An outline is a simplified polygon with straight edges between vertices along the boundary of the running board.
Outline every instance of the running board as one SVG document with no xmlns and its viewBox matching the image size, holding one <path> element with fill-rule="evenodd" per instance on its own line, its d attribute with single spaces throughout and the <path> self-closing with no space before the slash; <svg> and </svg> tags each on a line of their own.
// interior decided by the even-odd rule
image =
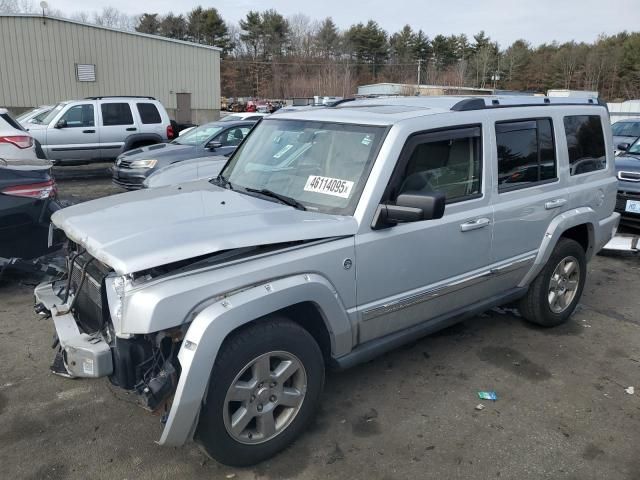
<svg viewBox="0 0 640 480">
<path fill-rule="evenodd" d="M 527 288 L 519 287 L 501 294 L 463 308 L 458 309 L 425 322 L 368 342 L 358 346 L 348 354 L 332 360 L 332 367 L 339 369 L 345 369 L 370 360 L 394 349 L 479 314 L 494 307 L 506 304 L 517 300 L 526 294 Z"/>
</svg>

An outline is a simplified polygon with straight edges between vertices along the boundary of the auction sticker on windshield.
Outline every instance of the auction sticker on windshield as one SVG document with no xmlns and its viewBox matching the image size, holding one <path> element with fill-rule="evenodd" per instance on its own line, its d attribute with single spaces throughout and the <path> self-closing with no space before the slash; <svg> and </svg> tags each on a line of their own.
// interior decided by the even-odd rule
<svg viewBox="0 0 640 480">
<path fill-rule="evenodd" d="M 350 197 L 354 182 L 351 181 L 334 178 L 313 175 L 308 177 L 304 190 L 306 191 L 319 193 L 346 198 Z"/>
</svg>

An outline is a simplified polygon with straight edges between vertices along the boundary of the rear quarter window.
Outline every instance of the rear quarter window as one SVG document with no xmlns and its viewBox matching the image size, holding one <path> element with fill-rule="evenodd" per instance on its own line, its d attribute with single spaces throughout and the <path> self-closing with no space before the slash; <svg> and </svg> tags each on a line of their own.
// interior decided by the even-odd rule
<svg viewBox="0 0 640 480">
<path fill-rule="evenodd" d="M 573 115 L 575 116 L 564 116 L 564 125 L 567 143 L 571 175 L 577 175 L 599 170 L 606 168 L 606 151 L 603 128 L 600 115 Z"/>
<path fill-rule="evenodd" d="M 158 124 L 162 122 L 160 114 L 156 106 L 152 103 L 137 103 L 137 107 L 140 117 L 142 124 Z"/>
<path fill-rule="evenodd" d="M 102 118 L 104 126 L 131 125 L 134 123 L 132 113 L 128 103 L 105 103 L 101 105 Z"/>
</svg>

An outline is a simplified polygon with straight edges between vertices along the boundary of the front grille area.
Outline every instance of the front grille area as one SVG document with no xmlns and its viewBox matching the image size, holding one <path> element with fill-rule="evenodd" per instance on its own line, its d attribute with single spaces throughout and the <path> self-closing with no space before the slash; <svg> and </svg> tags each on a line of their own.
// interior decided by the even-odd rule
<svg viewBox="0 0 640 480">
<path fill-rule="evenodd" d="M 634 182 L 640 182 L 640 172 L 628 171 L 621 171 L 618 173 L 618 177 L 620 180 Z"/>
<path fill-rule="evenodd" d="M 118 166 L 118 167 L 123 168 L 130 168 L 132 161 L 133 160 L 125 160 L 123 159 L 119 161 Z"/>
<path fill-rule="evenodd" d="M 83 254 L 76 258 L 70 274 L 71 278 L 70 288 L 76 297 L 73 310 L 76 319 L 83 330 L 87 333 L 91 333 L 102 329 L 108 316 L 108 311 L 103 287 L 104 283 L 103 281 L 108 272 L 108 268 L 87 254 Z M 82 282 L 83 270 L 84 269 L 84 280 Z"/>
</svg>

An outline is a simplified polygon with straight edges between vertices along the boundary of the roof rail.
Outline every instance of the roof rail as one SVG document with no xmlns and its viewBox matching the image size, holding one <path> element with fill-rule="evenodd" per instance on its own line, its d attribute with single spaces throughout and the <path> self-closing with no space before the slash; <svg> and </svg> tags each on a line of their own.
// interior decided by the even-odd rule
<svg viewBox="0 0 640 480">
<path fill-rule="evenodd" d="M 510 97 L 482 97 L 467 98 L 460 101 L 453 105 L 450 109 L 452 111 L 467 111 L 489 109 L 519 107 L 531 107 L 553 105 L 585 105 L 604 106 L 606 109 L 607 105 L 601 99 L 592 97 L 532 97 L 512 96 Z"/>
<path fill-rule="evenodd" d="M 86 97 L 83 99 L 88 100 L 97 100 L 115 98 L 136 98 L 143 99 L 156 100 L 156 98 L 151 96 L 136 96 L 130 95 L 132 96 L 122 95 L 115 95 L 111 96 L 102 96 Z"/>
<path fill-rule="evenodd" d="M 354 101 L 357 99 L 352 97 L 351 98 L 347 98 L 341 99 L 326 105 L 328 107 L 335 107 L 343 103 Z"/>
</svg>

